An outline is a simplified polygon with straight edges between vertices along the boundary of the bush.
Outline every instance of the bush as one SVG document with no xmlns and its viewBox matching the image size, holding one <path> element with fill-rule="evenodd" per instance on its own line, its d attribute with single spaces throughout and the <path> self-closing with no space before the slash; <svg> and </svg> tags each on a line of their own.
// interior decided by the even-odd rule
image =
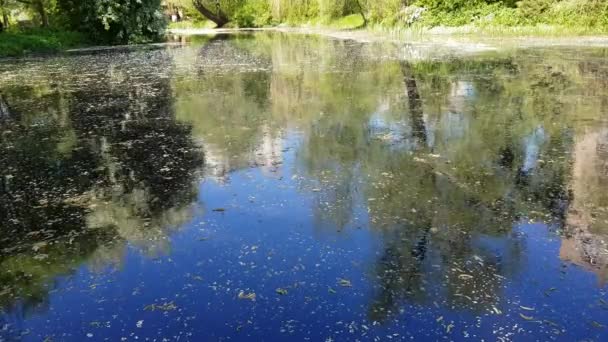
<svg viewBox="0 0 608 342">
<path fill-rule="evenodd" d="M 271 24 L 272 18 L 270 6 L 267 0 L 253 0 L 246 3 L 235 11 L 233 18 L 233 22 L 239 27 L 262 27 Z"/>
<path fill-rule="evenodd" d="M 436 12 L 439 11 L 446 12 L 459 11 L 464 9 L 468 9 L 477 8 L 488 3 L 493 1 L 477 0 L 419 0 L 418 3 L 419 6 L 425 7 Z"/>
<path fill-rule="evenodd" d="M 60 11 L 65 14 L 68 20 L 68 26 L 73 30 L 87 34 L 92 41 L 111 44 L 132 43 L 143 43 L 157 41 L 162 38 L 166 24 L 165 18 L 160 10 L 161 0 L 57 0 Z"/>
<path fill-rule="evenodd" d="M 553 0 L 522 0 L 517 3 L 518 10 L 521 18 L 525 21 L 529 23 L 537 23 L 542 21 L 543 14 L 548 11 L 551 7 Z"/>
<path fill-rule="evenodd" d="M 402 10 L 403 2 L 402 0 L 384 0 L 380 1 L 374 0 L 367 0 L 365 6 L 368 13 L 369 19 L 374 22 L 390 25 L 396 24 L 398 22 L 400 14 Z"/>
</svg>

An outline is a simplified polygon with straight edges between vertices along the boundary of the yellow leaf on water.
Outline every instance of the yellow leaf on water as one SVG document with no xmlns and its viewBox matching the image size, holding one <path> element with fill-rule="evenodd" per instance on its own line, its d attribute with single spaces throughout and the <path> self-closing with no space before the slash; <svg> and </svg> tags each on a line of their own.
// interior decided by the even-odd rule
<svg viewBox="0 0 608 342">
<path fill-rule="evenodd" d="M 239 292 L 238 297 L 240 299 L 242 299 L 254 301 L 256 300 L 256 294 L 252 292 L 253 293 L 245 293 L 244 291 L 240 291 L 242 292 Z"/>
<path fill-rule="evenodd" d="M 530 316 L 527 316 L 521 313 L 519 314 L 520 316 L 521 317 L 526 320 L 533 320 L 534 318 Z"/>
<path fill-rule="evenodd" d="M 348 280 L 346 279 L 339 279 L 339 281 L 338 282 L 340 286 L 345 287 L 352 287 L 352 283 Z"/>
</svg>

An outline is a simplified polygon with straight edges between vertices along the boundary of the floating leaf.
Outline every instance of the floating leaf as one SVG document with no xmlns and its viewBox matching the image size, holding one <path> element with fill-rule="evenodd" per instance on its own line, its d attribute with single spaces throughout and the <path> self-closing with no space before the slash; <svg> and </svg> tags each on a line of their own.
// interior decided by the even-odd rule
<svg viewBox="0 0 608 342">
<path fill-rule="evenodd" d="M 253 293 L 245 293 L 244 291 L 240 291 L 242 292 L 239 292 L 238 297 L 240 299 L 242 299 L 254 301 L 256 300 L 256 294 L 252 292 Z"/>
<path fill-rule="evenodd" d="M 339 279 L 338 284 L 343 287 L 352 287 L 352 283 L 349 280 L 345 279 Z"/>
<path fill-rule="evenodd" d="M 277 294 L 282 295 L 287 295 L 288 293 L 289 292 L 285 289 L 281 288 L 278 288 L 275 290 Z"/>
<path fill-rule="evenodd" d="M 549 320 L 543 320 L 543 322 L 555 327 L 559 327 L 559 324 L 556 323 Z"/>
<path fill-rule="evenodd" d="M 518 315 L 524 319 L 530 321 L 530 320 L 534 320 L 534 318 L 530 316 L 527 316 L 521 313 Z"/>
<path fill-rule="evenodd" d="M 544 292 L 545 296 L 549 296 L 550 293 L 555 291 L 558 289 L 554 287 L 552 287 L 548 289 Z"/>
</svg>

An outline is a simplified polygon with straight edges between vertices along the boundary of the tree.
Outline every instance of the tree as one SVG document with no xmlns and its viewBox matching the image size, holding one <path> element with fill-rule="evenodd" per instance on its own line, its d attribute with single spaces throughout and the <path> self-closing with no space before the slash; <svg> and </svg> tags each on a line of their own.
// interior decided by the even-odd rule
<svg viewBox="0 0 608 342">
<path fill-rule="evenodd" d="M 2 16 L 2 20 L 0 22 L 0 33 L 9 26 L 9 18 L 8 13 L 6 0 L 0 0 L 0 11 Z"/>
<path fill-rule="evenodd" d="M 360 0 L 354 0 L 361 16 L 363 20 L 364 21 L 363 26 L 367 26 L 368 22 L 364 7 L 362 5 Z"/>
<path fill-rule="evenodd" d="M 94 41 L 105 43 L 141 43 L 159 40 L 162 36 L 166 23 L 160 10 L 161 0 L 57 0 L 59 10 L 67 17 L 69 26 L 74 30 L 86 33 Z"/>
<path fill-rule="evenodd" d="M 210 2 L 212 1 L 206 0 L 207 1 L 201 0 L 193 0 L 193 4 L 196 9 L 204 16 L 216 24 L 218 28 L 220 28 L 227 24 L 230 21 L 226 13 L 221 9 L 221 5 L 219 0 L 215 0 L 215 12 L 211 9 Z"/>
<path fill-rule="evenodd" d="M 50 0 L 15 0 L 18 2 L 25 5 L 29 8 L 33 10 L 38 16 L 42 27 L 48 27 L 49 23 L 48 8 L 52 5 Z"/>
</svg>

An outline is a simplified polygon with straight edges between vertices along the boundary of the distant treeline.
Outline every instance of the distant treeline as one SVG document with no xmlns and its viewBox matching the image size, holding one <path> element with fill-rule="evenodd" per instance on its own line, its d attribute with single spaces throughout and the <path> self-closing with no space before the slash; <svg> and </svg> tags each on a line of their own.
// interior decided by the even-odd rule
<svg viewBox="0 0 608 342">
<path fill-rule="evenodd" d="M 393 27 L 423 27 L 472 25 L 480 27 L 489 26 L 512 27 L 522 26 L 549 25 L 570 28 L 586 28 L 596 31 L 608 31 L 608 1 L 603 0 L 382 0 L 0 0 L 0 31 L 22 31 L 34 28 L 49 30 L 79 32 L 90 42 L 112 44 L 149 42 L 161 39 L 169 20 L 212 21 L 219 27 L 227 26 L 240 27 L 262 27 L 282 24 L 327 23 L 345 17 L 356 18 L 362 27 L 369 24 Z"/>
</svg>

